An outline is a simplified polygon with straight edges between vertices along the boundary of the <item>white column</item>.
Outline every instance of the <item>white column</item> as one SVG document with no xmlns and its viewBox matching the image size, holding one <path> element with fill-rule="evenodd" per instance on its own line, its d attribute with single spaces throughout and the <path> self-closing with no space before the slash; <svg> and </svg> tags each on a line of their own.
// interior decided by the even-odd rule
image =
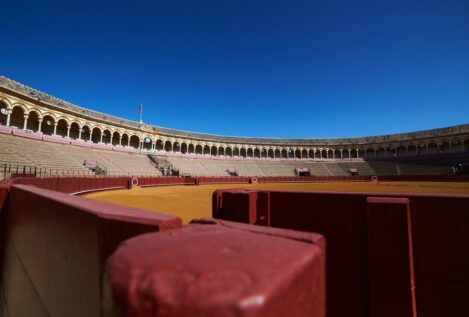
<svg viewBox="0 0 469 317">
<path fill-rule="evenodd" d="M 42 118 L 38 118 L 38 130 L 37 132 L 41 133 L 43 119 Z"/>
<path fill-rule="evenodd" d="M 70 138 L 70 135 L 71 125 L 67 125 L 67 138 Z"/>
<path fill-rule="evenodd" d="M 27 121 L 29 117 L 29 114 L 25 114 L 24 117 L 24 122 L 23 129 L 26 130 L 27 126 Z"/>
<path fill-rule="evenodd" d="M 10 121 L 12 110 L 10 109 L 8 110 L 7 111 L 7 117 L 6 126 L 10 126 Z"/>
<path fill-rule="evenodd" d="M 100 143 L 103 143 L 103 133 L 101 133 L 100 138 Z"/>
<path fill-rule="evenodd" d="M 119 145 L 122 146 L 122 135 L 120 135 L 119 140 Z"/>
<path fill-rule="evenodd" d="M 128 138 L 127 146 L 130 146 L 130 138 Z"/>
<path fill-rule="evenodd" d="M 79 127 L 79 134 L 78 139 L 81 140 L 82 128 L 83 127 Z"/>
<path fill-rule="evenodd" d="M 58 122 L 55 122 L 54 124 L 54 128 L 53 135 L 56 135 L 57 131 Z"/>
</svg>

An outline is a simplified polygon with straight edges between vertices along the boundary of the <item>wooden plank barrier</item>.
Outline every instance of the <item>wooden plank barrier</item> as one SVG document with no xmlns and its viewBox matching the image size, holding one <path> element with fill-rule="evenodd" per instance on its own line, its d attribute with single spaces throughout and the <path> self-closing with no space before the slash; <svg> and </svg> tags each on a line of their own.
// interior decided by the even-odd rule
<svg viewBox="0 0 469 317">
<path fill-rule="evenodd" d="M 100 305 L 102 298 L 101 279 L 105 260 L 115 249 L 119 243 L 129 238 L 143 233 L 161 231 L 181 227 L 182 223 L 180 218 L 94 201 L 24 185 L 13 185 L 10 190 L 8 211 L 3 223 L 6 227 L 5 236 L 2 244 L 4 248 L 1 281 L 3 299 L 1 310 L 7 311 L 10 316 L 100 316 L 101 312 Z"/>
<path fill-rule="evenodd" d="M 384 316 L 392 314 L 402 316 L 469 316 L 467 301 L 469 297 L 469 237 L 467 229 L 469 225 L 469 195 L 397 194 L 373 193 L 332 193 L 310 192 L 250 191 L 240 194 L 225 190 L 215 192 L 213 197 L 217 197 L 217 202 L 213 204 L 213 217 L 223 219 L 319 233 L 325 236 L 328 244 L 327 267 L 327 316 Z M 374 290 L 386 286 L 389 291 L 386 303 Z M 380 260 L 384 252 L 388 253 L 389 261 Z M 379 277 L 387 271 L 388 278 Z M 415 292 L 412 285 L 412 278 L 415 282 Z M 256 203 L 249 203 L 247 197 Z M 377 197 L 383 197 L 381 204 Z M 408 212 L 410 219 L 405 218 Z M 393 263 L 392 267 L 385 263 Z M 412 242 L 406 249 L 406 244 Z"/>
</svg>

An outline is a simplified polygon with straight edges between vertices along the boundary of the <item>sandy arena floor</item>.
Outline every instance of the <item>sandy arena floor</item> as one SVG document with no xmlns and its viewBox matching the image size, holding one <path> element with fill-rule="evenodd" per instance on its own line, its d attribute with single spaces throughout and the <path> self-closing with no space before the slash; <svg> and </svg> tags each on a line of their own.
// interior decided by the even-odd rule
<svg viewBox="0 0 469 317">
<path fill-rule="evenodd" d="M 195 218 L 211 217 L 211 198 L 213 191 L 217 189 L 228 188 L 265 189 L 277 190 L 300 191 L 343 192 L 393 192 L 416 193 L 469 194 L 469 183 L 433 182 L 382 182 L 378 184 L 371 182 L 359 182 L 335 183 L 305 183 L 301 184 L 295 183 L 271 184 L 223 184 L 192 186 L 167 186 L 143 188 L 136 188 L 129 190 L 118 190 L 92 193 L 82 197 L 86 198 L 167 214 L 177 215 L 181 217 L 185 223 Z"/>
</svg>

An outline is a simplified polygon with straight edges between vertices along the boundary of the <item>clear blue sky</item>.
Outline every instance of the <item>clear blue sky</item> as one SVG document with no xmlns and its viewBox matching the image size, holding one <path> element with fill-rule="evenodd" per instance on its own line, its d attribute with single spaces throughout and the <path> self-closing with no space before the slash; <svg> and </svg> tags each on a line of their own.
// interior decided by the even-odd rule
<svg viewBox="0 0 469 317">
<path fill-rule="evenodd" d="M 81 106 L 138 121 L 137 105 L 143 103 L 144 121 L 160 126 L 227 135 L 270 137 L 327 137 L 358 136 L 402 132 L 469 123 L 469 0 L 433 0 L 370 0 L 244 1 L 240 0 L 186 1 L 40 1 L 0 0 L 0 73 L 13 79 Z"/>
</svg>

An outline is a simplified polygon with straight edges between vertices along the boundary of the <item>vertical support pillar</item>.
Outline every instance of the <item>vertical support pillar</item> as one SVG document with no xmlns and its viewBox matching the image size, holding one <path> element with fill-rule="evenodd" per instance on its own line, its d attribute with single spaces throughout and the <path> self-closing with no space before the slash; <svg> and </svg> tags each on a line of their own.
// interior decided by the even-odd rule
<svg viewBox="0 0 469 317">
<path fill-rule="evenodd" d="M 26 130 L 27 128 L 27 121 L 29 117 L 29 114 L 24 114 L 24 119 L 23 130 Z"/>
<path fill-rule="evenodd" d="M 37 132 L 41 133 L 42 127 L 43 118 L 38 118 L 38 130 Z"/>
<path fill-rule="evenodd" d="M 367 197 L 368 244 L 368 267 L 370 294 L 370 317 L 392 317 L 396 316 L 409 317 L 416 317 L 416 305 L 413 258 L 412 241 L 412 232 L 409 200 L 405 198 L 373 197 Z"/>
<path fill-rule="evenodd" d="M 67 138 L 70 138 L 70 135 L 71 125 L 67 125 Z"/>
<path fill-rule="evenodd" d="M 12 110 L 10 109 L 7 110 L 7 115 L 6 126 L 10 127 L 8 126 L 10 126 L 10 122 Z"/>
<path fill-rule="evenodd" d="M 82 129 L 84 128 L 80 127 L 79 128 L 79 134 L 78 139 L 81 140 Z"/>
<path fill-rule="evenodd" d="M 56 135 L 57 134 L 57 130 L 58 122 L 54 122 L 54 128 L 53 135 Z"/>
<path fill-rule="evenodd" d="M 103 131 L 100 136 L 100 143 L 103 143 L 103 139 L 104 133 Z"/>
</svg>

